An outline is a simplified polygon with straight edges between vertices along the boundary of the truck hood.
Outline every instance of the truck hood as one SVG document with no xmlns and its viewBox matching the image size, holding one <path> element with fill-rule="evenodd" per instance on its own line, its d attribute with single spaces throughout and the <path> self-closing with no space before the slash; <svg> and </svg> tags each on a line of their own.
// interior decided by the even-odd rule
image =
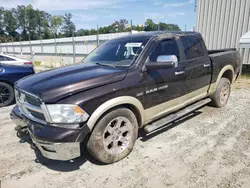
<svg viewBox="0 0 250 188">
<path fill-rule="evenodd" d="M 80 92 L 96 87 L 115 82 L 122 80 L 126 75 L 127 71 L 126 69 L 122 69 L 92 64 L 86 64 L 82 63 L 77 65 L 69 66 L 52 70 L 39 73 L 25 78 L 20 80 L 16 83 L 16 87 L 35 95 L 42 99 L 43 102 L 48 103 L 53 103 L 61 99 L 74 94 Z"/>
</svg>

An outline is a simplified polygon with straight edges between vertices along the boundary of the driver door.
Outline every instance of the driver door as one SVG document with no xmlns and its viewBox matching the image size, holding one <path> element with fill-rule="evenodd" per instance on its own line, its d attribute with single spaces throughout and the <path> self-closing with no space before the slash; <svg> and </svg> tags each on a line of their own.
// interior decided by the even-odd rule
<svg viewBox="0 0 250 188">
<path fill-rule="evenodd" d="M 169 67 L 159 66 L 158 69 L 156 65 L 154 69 L 148 69 L 143 73 L 142 82 L 145 91 L 144 94 L 144 106 L 146 114 L 146 120 L 151 121 L 152 119 L 156 119 L 161 116 L 165 114 L 172 108 L 178 105 L 182 102 L 181 98 L 185 93 L 185 81 L 184 66 L 182 66 L 179 49 L 177 44 L 177 40 L 174 38 L 170 38 L 172 39 L 161 40 L 146 60 L 145 65 L 147 68 L 147 64 L 156 64 L 159 60 L 159 56 L 163 57 L 164 56 L 175 56 L 178 60 L 176 67 Z"/>
</svg>

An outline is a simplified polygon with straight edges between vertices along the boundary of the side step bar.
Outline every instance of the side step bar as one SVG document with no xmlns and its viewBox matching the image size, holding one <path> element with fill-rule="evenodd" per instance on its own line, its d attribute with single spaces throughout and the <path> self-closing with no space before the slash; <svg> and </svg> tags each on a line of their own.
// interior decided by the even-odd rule
<svg viewBox="0 0 250 188">
<path fill-rule="evenodd" d="M 197 109 L 211 102 L 211 99 L 209 98 L 205 98 L 207 99 L 202 100 L 187 107 L 182 110 L 179 111 L 173 114 L 171 114 L 158 120 L 158 121 L 153 122 L 153 123 L 146 126 L 145 126 L 144 130 L 148 133 L 149 133 L 166 125 L 172 122 Z"/>
</svg>

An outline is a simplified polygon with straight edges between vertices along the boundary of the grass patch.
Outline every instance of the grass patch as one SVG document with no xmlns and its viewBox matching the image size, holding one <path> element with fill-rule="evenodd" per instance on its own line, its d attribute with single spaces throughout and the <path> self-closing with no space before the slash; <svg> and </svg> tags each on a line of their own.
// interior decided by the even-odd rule
<svg viewBox="0 0 250 188">
<path fill-rule="evenodd" d="M 34 61 L 34 66 L 40 66 L 41 62 L 39 61 Z"/>
<path fill-rule="evenodd" d="M 242 72 L 242 73 L 241 77 L 244 78 L 250 78 L 250 72 Z"/>
</svg>

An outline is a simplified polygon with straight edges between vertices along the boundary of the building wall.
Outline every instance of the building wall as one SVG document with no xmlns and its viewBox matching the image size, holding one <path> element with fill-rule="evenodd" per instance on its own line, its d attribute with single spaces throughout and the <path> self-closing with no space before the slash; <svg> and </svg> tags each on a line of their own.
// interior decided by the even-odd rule
<svg viewBox="0 0 250 188">
<path fill-rule="evenodd" d="M 237 48 L 240 52 L 242 56 L 243 62 L 245 64 L 250 64 L 250 49 L 239 49 L 239 43 L 241 36 L 250 30 L 250 0 L 197 0 L 197 15 L 196 30 L 200 32 L 203 36 L 209 50 L 210 49 L 233 48 Z"/>
</svg>

